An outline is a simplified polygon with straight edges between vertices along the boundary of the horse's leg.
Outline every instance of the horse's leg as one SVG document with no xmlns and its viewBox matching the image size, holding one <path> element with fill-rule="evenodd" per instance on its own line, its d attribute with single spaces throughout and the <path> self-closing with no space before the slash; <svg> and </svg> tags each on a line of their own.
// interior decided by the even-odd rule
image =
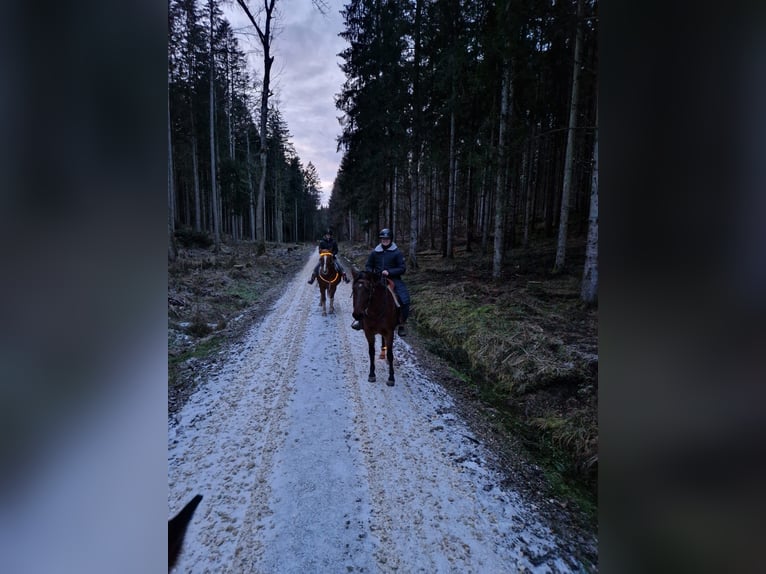
<svg viewBox="0 0 766 574">
<path fill-rule="evenodd" d="M 372 333 L 366 335 L 368 343 L 368 347 L 370 362 L 370 367 L 368 379 L 369 382 L 376 382 L 375 367 L 375 335 Z"/>
<path fill-rule="evenodd" d="M 393 329 L 388 336 L 387 347 L 387 357 L 389 368 L 389 376 L 388 380 L 386 384 L 389 386 L 394 386 L 395 382 L 394 378 L 393 357 Z"/>
<path fill-rule="evenodd" d="M 334 284 L 330 286 L 329 293 L 329 312 L 333 315 L 335 311 L 334 308 L 334 296 L 336 288 L 336 284 L 335 286 Z"/>
<path fill-rule="evenodd" d="M 326 316 L 327 315 L 326 308 L 326 290 L 322 288 L 320 288 L 320 305 L 322 308 L 322 316 Z"/>
<path fill-rule="evenodd" d="M 379 358 L 382 360 L 386 359 L 386 355 L 387 349 L 386 340 L 384 336 L 385 335 L 381 335 L 381 350 Z"/>
</svg>

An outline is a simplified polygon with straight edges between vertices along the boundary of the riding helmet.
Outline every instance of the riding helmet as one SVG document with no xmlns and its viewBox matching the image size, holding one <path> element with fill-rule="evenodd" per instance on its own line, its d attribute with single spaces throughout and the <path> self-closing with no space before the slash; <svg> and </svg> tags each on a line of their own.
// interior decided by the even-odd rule
<svg viewBox="0 0 766 574">
<path fill-rule="evenodd" d="M 393 236 L 391 230 L 387 228 L 385 228 L 381 230 L 379 234 L 379 238 L 387 238 L 393 240 Z"/>
<path fill-rule="evenodd" d="M 327 228 L 325 232 L 326 235 L 333 235 L 333 232 L 331 228 Z"/>
</svg>

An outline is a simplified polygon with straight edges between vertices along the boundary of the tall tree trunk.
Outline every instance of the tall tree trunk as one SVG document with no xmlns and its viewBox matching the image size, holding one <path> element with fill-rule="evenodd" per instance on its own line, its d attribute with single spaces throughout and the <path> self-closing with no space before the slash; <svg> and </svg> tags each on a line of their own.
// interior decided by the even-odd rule
<svg viewBox="0 0 766 574">
<path fill-rule="evenodd" d="M 194 215 L 194 230 L 198 232 L 202 232 L 202 203 L 199 174 L 198 144 L 194 108 L 194 102 L 193 77 L 190 69 L 188 77 L 189 93 L 189 119 L 192 167 L 193 188 L 194 196 L 193 201 Z"/>
<path fill-rule="evenodd" d="M 485 164 L 482 173 L 480 195 L 480 212 L 479 221 L 481 237 L 481 245 L 480 250 L 482 255 L 486 255 L 488 251 L 489 233 L 489 193 L 487 181 L 489 168 L 486 162 Z"/>
<path fill-rule="evenodd" d="M 265 224 L 264 219 L 267 170 L 267 128 L 268 106 L 270 78 L 270 71 L 274 58 L 269 55 L 270 41 L 268 36 L 269 32 L 271 17 L 271 11 L 269 11 L 267 19 L 266 30 L 267 35 L 263 37 L 264 61 L 264 73 L 263 90 L 261 100 L 261 109 L 260 130 L 261 148 L 260 152 L 261 174 L 259 185 L 257 207 L 256 211 L 257 225 L 258 247 L 257 252 L 261 254 L 265 253 Z M 272 10 L 274 3 L 272 0 L 271 4 Z"/>
<path fill-rule="evenodd" d="M 391 184 L 391 210 L 392 216 L 391 218 L 394 237 L 399 237 L 398 230 L 399 232 L 399 220 L 397 212 L 398 177 L 398 165 L 394 165 L 394 173 L 393 180 Z"/>
<path fill-rule="evenodd" d="M 508 212 L 507 223 L 506 244 L 509 249 L 515 247 L 516 225 L 516 215 L 518 200 L 518 183 L 517 178 L 513 175 L 516 171 L 516 158 L 514 157 L 508 159 L 508 167 L 506 173 L 506 192 L 508 195 Z"/>
<path fill-rule="evenodd" d="M 232 132 L 233 100 L 234 100 L 233 85 L 234 85 L 230 60 L 229 46 L 227 45 L 226 57 L 227 73 L 227 128 L 229 159 L 234 160 L 235 150 Z"/>
<path fill-rule="evenodd" d="M 533 155 L 535 147 L 534 128 L 533 129 L 532 136 L 528 141 L 524 164 L 524 180 L 523 184 L 524 200 L 524 218 L 523 227 L 522 246 L 524 249 L 528 248 L 531 221 L 532 205 L 532 198 L 531 193 L 533 176 L 532 176 L 534 161 Z"/>
<path fill-rule="evenodd" d="M 249 124 L 245 131 L 246 139 L 246 168 L 248 183 L 249 213 L 250 219 L 250 239 L 255 241 L 256 237 L 256 222 L 255 205 L 254 190 L 252 182 L 251 163 L 250 140 L 249 135 L 250 131 Z"/>
<path fill-rule="evenodd" d="M 202 231 L 202 205 L 201 189 L 199 177 L 198 144 L 194 123 L 192 118 L 191 131 L 191 143 L 192 163 L 193 177 L 194 199 L 194 229 L 198 232 Z"/>
<path fill-rule="evenodd" d="M 560 215 L 556 257 L 553 273 L 558 273 L 563 270 L 565 262 L 569 207 L 573 177 L 575 137 L 575 132 L 577 121 L 577 104 L 579 85 L 580 54 L 582 49 L 582 9 L 583 0 L 578 0 L 574 55 L 572 87 L 569 115 L 566 153 Z"/>
<path fill-rule="evenodd" d="M 467 216 L 466 223 L 466 252 L 468 253 L 472 252 L 472 247 L 474 232 L 474 222 L 475 208 L 473 194 L 473 166 L 469 163 L 467 176 L 466 195 Z"/>
<path fill-rule="evenodd" d="M 495 280 L 501 276 L 504 251 L 504 234 L 503 236 L 505 213 L 505 206 L 504 171 L 506 163 L 505 158 L 506 153 L 505 146 L 505 132 L 508 116 L 509 102 L 512 98 L 511 71 L 510 63 L 505 63 L 503 71 L 501 94 L 501 104 L 498 135 L 497 158 L 497 172 L 495 176 L 495 214 L 494 237 L 493 269 L 492 275 Z"/>
<path fill-rule="evenodd" d="M 548 238 L 552 236 L 553 218 L 553 191 L 554 186 L 551 182 L 554 169 L 557 164 L 556 155 L 556 143 L 552 137 L 545 137 L 543 147 L 543 151 L 541 160 L 542 164 L 542 179 L 541 183 L 542 189 L 542 203 L 544 236 Z"/>
<path fill-rule="evenodd" d="M 274 176 L 275 184 L 275 231 L 274 238 L 279 243 L 284 243 L 283 228 L 283 213 L 284 211 L 282 203 L 282 190 L 280 189 L 279 178 L 279 170 L 277 162 L 275 162 L 274 170 L 275 178 Z"/>
<path fill-rule="evenodd" d="M 421 135 L 421 106 L 420 102 L 421 94 L 420 82 L 421 56 L 421 36 L 423 0 L 416 0 L 415 5 L 414 38 L 414 45 L 413 60 L 414 66 L 412 96 L 413 108 L 411 145 L 409 162 L 408 166 L 410 202 L 410 210 L 409 249 L 408 256 L 410 269 L 418 269 L 417 250 L 419 246 L 419 234 L 421 199 L 421 194 L 419 178 L 420 173 L 421 147 L 420 141 Z"/>
<path fill-rule="evenodd" d="M 429 170 L 428 193 L 428 213 L 426 226 L 429 231 L 428 234 L 431 250 L 435 250 L 436 246 L 436 235 L 434 231 L 435 227 L 437 202 L 435 198 L 436 193 L 434 189 L 438 184 L 437 180 L 434 173 L 434 169 L 432 166 Z"/>
<path fill-rule="evenodd" d="M 414 270 L 418 268 L 418 262 L 417 253 L 419 238 L 420 202 L 421 196 L 419 186 L 419 174 L 420 164 L 419 160 L 420 154 L 418 149 L 410 160 L 410 229 L 409 236 L 410 240 L 408 260 L 410 268 Z"/>
<path fill-rule="evenodd" d="M 450 130 L 449 153 L 448 170 L 449 168 L 447 206 L 447 226 L 446 249 L 446 256 L 450 259 L 454 257 L 454 217 L 455 195 L 455 114 L 453 109 L 450 114 Z M 454 107 L 455 96 L 454 83 L 453 83 L 453 91 L 452 98 Z"/>
<path fill-rule="evenodd" d="M 596 128 L 594 140 L 593 159 L 593 166 L 589 215 L 589 224 L 586 248 L 586 255 L 581 290 L 581 299 L 585 302 L 591 304 L 596 302 L 598 286 L 598 111 L 596 117 Z"/>
<path fill-rule="evenodd" d="M 173 165 L 172 128 L 170 110 L 170 92 L 168 89 L 168 257 L 169 261 L 175 261 L 176 257 L 176 249 L 174 236 L 175 226 L 175 195 Z"/>
<path fill-rule="evenodd" d="M 263 51 L 264 70 L 260 114 L 260 156 L 261 170 L 256 210 L 257 253 L 261 254 L 265 253 L 265 224 L 264 220 L 265 204 L 265 194 L 267 171 L 267 129 L 268 105 L 270 86 L 270 72 L 274 59 L 270 54 L 270 50 L 272 39 L 271 25 L 275 3 L 275 0 L 264 0 L 265 23 L 263 30 L 256 21 L 244 0 L 237 0 L 256 29 Z"/>
<path fill-rule="evenodd" d="M 214 77 L 215 66 L 214 57 L 214 8 L 212 0 L 210 1 L 210 35 L 209 58 L 209 94 L 210 104 L 209 109 L 210 131 L 211 189 L 214 243 L 216 253 L 220 248 L 220 218 L 216 172 L 217 168 L 216 159 L 215 130 L 215 118 Z"/>
<path fill-rule="evenodd" d="M 524 198 L 524 238 L 522 244 L 525 250 L 529 245 L 529 239 L 530 229 L 533 224 L 535 215 L 534 202 L 535 195 L 534 190 L 537 179 L 536 175 L 537 165 L 537 159 L 540 143 L 536 136 L 537 130 L 537 125 L 532 127 L 532 137 L 530 137 L 527 148 L 527 179 L 525 183 Z"/>
<path fill-rule="evenodd" d="M 482 175 L 481 190 L 482 199 L 481 200 L 482 207 L 481 226 L 481 252 L 483 256 L 488 254 L 491 219 L 491 206 L 493 201 L 491 167 L 492 154 L 495 147 L 495 131 L 491 130 L 489 145 L 485 147 L 484 167 Z"/>
</svg>

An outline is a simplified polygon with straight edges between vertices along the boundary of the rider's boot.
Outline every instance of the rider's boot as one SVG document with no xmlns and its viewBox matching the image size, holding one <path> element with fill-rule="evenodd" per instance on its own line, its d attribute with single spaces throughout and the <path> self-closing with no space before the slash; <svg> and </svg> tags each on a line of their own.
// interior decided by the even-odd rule
<svg viewBox="0 0 766 574">
<path fill-rule="evenodd" d="M 313 284 L 317 276 L 316 273 L 312 273 L 310 280 L 306 283 L 310 284 Z"/>
<path fill-rule="evenodd" d="M 398 328 L 398 332 L 399 336 L 406 336 L 407 332 L 406 326 L 406 322 L 409 314 L 409 303 L 403 304 L 400 310 L 400 323 Z"/>
</svg>

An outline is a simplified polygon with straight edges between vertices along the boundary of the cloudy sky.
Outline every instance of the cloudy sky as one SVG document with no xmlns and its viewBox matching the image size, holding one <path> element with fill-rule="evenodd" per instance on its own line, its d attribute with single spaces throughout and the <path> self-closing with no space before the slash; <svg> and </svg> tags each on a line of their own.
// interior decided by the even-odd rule
<svg viewBox="0 0 766 574">
<path fill-rule="evenodd" d="M 322 184 L 321 205 L 327 205 L 342 155 L 336 152 L 337 139 L 341 129 L 337 118 L 342 114 L 335 108 L 334 100 L 344 81 L 344 76 L 339 67 L 341 60 L 337 55 L 345 48 L 346 42 L 337 35 L 344 28 L 340 12 L 345 0 L 326 0 L 329 9 L 325 15 L 320 14 L 309 0 L 277 0 L 278 19 L 272 49 L 274 57 L 271 80 L 275 99 L 292 136 L 291 140 L 304 167 L 310 162 L 316 167 Z M 236 31 L 241 48 L 249 54 L 251 64 L 259 79 L 264 74 L 260 44 L 250 21 L 235 1 L 223 6 L 225 16 Z M 251 0 L 249 5 L 253 15 L 261 1 Z"/>
</svg>

